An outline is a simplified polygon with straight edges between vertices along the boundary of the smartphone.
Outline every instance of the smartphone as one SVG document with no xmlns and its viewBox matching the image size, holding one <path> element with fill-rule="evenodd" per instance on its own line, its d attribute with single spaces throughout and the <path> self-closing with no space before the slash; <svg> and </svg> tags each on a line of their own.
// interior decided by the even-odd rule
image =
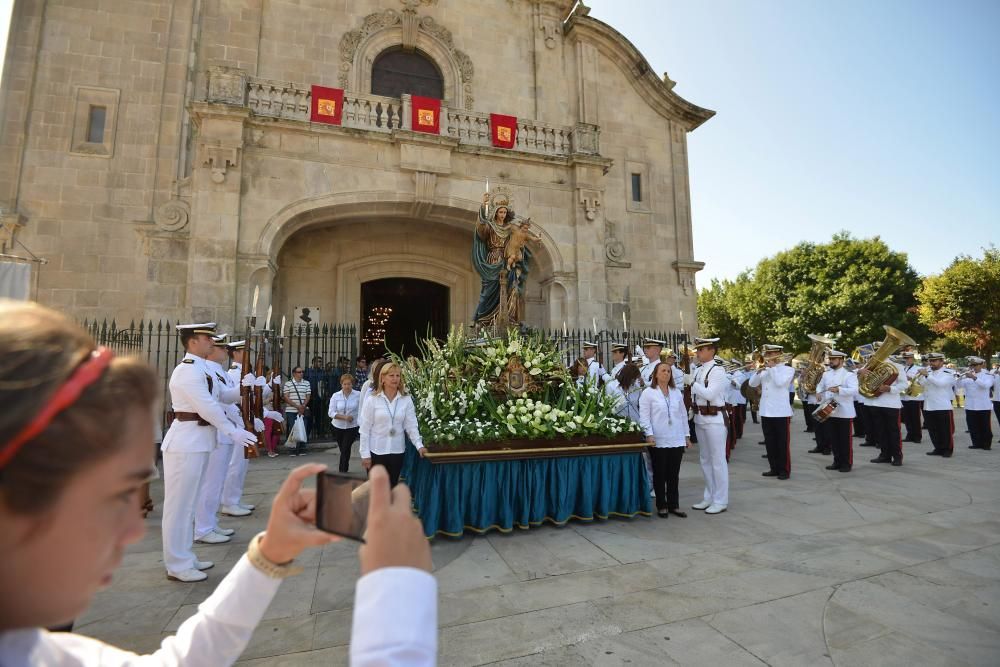
<svg viewBox="0 0 1000 667">
<path fill-rule="evenodd" d="M 352 502 L 354 491 L 367 481 L 365 477 L 337 472 L 326 471 L 318 473 L 316 487 L 317 493 L 316 526 L 321 530 L 364 543 L 363 537 L 365 518 L 362 511 L 363 504 L 357 506 Z"/>
</svg>

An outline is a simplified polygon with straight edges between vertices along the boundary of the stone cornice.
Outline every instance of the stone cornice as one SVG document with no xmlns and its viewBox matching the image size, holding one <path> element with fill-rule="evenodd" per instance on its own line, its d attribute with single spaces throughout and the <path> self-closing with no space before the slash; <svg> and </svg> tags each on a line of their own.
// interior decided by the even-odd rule
<svg viewBox="0 0 1000 667">
<path fill-rule="evenodd" d="M 643 99 L 662 116 L 680 123 L 688 132 L 692 131 L 715 115 L 714 111 L 697 106 L 685 100 L 671 90 L 672 86 L 656 75 L 646 59 L 628 39 L 607 24 L 588 16 L 579 16 L 575 13 L 567 20 L 565 31 L 567 35 L 595 45 L 601 53 L 623 70 L 630 82 Z"/>
</svg>

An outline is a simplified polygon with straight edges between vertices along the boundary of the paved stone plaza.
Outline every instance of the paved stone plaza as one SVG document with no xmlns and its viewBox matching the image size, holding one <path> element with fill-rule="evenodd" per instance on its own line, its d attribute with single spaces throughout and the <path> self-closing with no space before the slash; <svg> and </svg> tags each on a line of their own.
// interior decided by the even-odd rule
<svg viewBox="0 0 1000 667">
<path fill-rule="evenodd" d="M 995 665 L 1000 663 L 1000 452 L 968 451 L 962 411 L 956 413 L 956 455 L 949 460 L 925 456 L 931 445 L 904 443 L 904 467 L 870 464 L 874 449 L 855 447 L 855 472 L 824 471 L 831 458 L 805 452 L 812 446 L 797 410 L 793 425 L 793 467 L 791 481 L 763 479 L 759 426 L 750 424 L 731 461 L 731 504 L 728 512 L 713 518 L 689 509 L 689 518 L 618 520 L 435 542 L 433 550 L 439 585 L 440 665 L 570 665 Z M 264 526 L 271 495 L 290 467 L 304 460 L 284 457 L 254 461 L 248 479 L 246 500 L 259 504 L 253 517 L 223 522 L 238 530 L 231 544 L 197 547 L 198 556 L 217 561 L 206 582 L 190 585 L 167 582 L 162 566 L 159 526 L 162 485 L 153 490 L 158 510 L 148 518 L 148 536 L 130 550 L 112 585 L 77 622 L 77 631 L 139 651 L 150 651 L 192 613 L 245 550 L 249 539 Z M 354 544 L 339 543 L 303 557 L 307 572 L 284 583 L 239 664 L 270 667 L 347 664 L 353 590 L 358 571 Z M 693 447 L 681 470 L 681 499 L 684 507 L 701 498 L 701 474 Z M 335 462 L 334 455 L 317 451 L 305 461 Z"/>
</svg>

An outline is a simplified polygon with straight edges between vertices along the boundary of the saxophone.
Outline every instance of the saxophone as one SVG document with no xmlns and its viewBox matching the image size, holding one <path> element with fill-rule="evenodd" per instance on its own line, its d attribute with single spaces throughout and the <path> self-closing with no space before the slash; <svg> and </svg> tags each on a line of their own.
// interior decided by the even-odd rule
<svg viewBox="0 0 1000 667">
<path fill-rule="evenodd" d="M 817 386 L 826 368 L 824 362 L 825 355 L 832 348 L 836 341 L 833 339 L 813 334 L 807 334 L 812 342 L 807 364 L 801 375 L 800 384 L 806 394 L 814 394 Z"/>
<path fill-rule="evenodd" d="M 890 355 L 903 345 L 917 345 L 907 334 L 887 325 L 883 325 L 887 335 L 881 346 L 868 358 L 862 370 L 867 371 L 864 375 L 859 370 L 859 393 L 868 398 L 874 398 L 879 395 L 878 390 L 881 386 L 893 383 L 898 376 L 898 371 L 895 365 L 886 361 Z"/>
</svg>

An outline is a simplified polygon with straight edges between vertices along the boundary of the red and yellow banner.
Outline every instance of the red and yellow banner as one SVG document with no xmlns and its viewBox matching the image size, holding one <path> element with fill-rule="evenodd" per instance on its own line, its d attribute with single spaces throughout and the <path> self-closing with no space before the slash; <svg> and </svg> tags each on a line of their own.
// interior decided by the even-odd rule
<svg viewBox="0 0 1000 667">
<path fill-rule="evenodd" d="M 338 125 L 342 124 L 342 113 L 344 90 L 313 85 L 311 89 L 311 110 L 310 121 Z"/>
<path fill-rule="evenodd" d="M 440 128 L 441 101 L 437 99 L 413 95 L 411 98 L 412 114 L 411 119 L 411 130 L 418 132 L 422 132 L 435 134 L 439 134 Z"/>
<path fill-rule="evenodd" d="M 517 117 L 490 113 L 491 136 L 492 146 L 509 149 L 514 147 L 516 139 L 517 127 Z"/>
</svg>

